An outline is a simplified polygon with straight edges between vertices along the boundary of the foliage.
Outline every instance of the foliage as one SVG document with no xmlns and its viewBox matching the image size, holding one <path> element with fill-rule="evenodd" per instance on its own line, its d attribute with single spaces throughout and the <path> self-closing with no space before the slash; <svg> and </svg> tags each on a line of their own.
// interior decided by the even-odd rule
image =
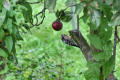
<svg viewBox="0 0 120 80">
<path fill-rule="evenodd" d="M 59 75 L 59 71 L 61 63 L 59 54 L 63 54 L 59 52 L 62 46 L 63 49 L 67 48 L 65 53 L 67 53 L 67 51 L 74 54 L 69 54 L 65 54 L 65 60 L 63 59 L 65 69 L 63 68 L 65 80 L 67 80 L 71 78 L 76 77 L 76 73 L 78 78 L 75 78 L 79 79 L 81 74 L 79 75 L 80 72 L 84 73 L 86 80 L 99 80 L 100 73 L 100 67 L 103 66 L 103 75 L 105 79 L 112 71 L 113 71 L 115 62 L 112 52 L 113 45 L 112 38 L 113 27 L 116 26 L 120 25 L 120 8 L 119 10 L 120 4 L 119 6 L 120 1 L 118 0 L 105 0 L 107 1 L 101 0 L 65 0 L 63 9 L 56 9 L 57 5 L 57 1 L 55 0 L 44 0 L 44 5 L 43 9 L 41 13 L 44 21 L 45 13 L 46 8 L 49 12 L 53 12 L 56 16 L 56 19 L 69 23 L 70 22 L 72 18 L 72 14 L 76 14 L 79 15 L 83 14 L 80 18 L 81 21 L 82 19 L 87 26 L 87 30 L 89 28 L 90 32 L 87 37 L 87 38 L 91 45 L 93 45 L 95 49 L 99 50 L 93 53 L 96 63 L 90 62 L 86 63 L 89 65 L 87 65 L 88 69 L 86 70 L 87 69 L 80 70 L 81 68 L 85 68 L 85 64 L 84 66 L 79 68 L 79 65 L 74 65 L 70 67 L 67 67 L 67 65 L 72 65 L 71 61 L 67 61 L 66 57 L 71 56 L 70 58 L 75 57 L 76 57 L 75 55 L 74 51 L 78 50 L 75 48 L 63 46 L 63 44 L 55 39 L 59 35 L 56 32 L 52 31 L 48 27 L 48 31 L 42 29 L 45 29 L 40 27 L 41 31 L 37 30 L 37 27 L 34 32 L 33 30 L 32 33 L 33 35 L 37 35 L 38 38 L 34 38 L 32 42 L 31 38 L 33 37 L 29 37 L 25 35 L 22 37 L 26 37 L 27 38 L 22 38 L 21 34 L 26 33 L 30 35 L 29 31 L 31 27 L 35 27 L 35 26 L 30 23 L 38 22 L 38 18 L 35 16 L 33 16 L 34 10 L 31 5 L 30 3 L 25 0 L 20 0 L 16 1 L 12 0 L 1 0 L 0 3 L 0 55 L 3 59 L 4 60 L 0 62 L 0 65 L 4 65 L 4 69 L 0 72 L 0 74 L 3 74 L 9 72 L 9 74 L 6 74 L 6 80 L 10 79 L 13 80 L 17 79 L 28 80 L 32 80 L 40 79 L 40 78 L 44 80 L 49 79 L 53 80 L 54 79 L 58 79 Z M 75 6 L 75 12 L 72 13 L 68 8 L 72 6 Z M 17 44 L 17 57 L 16 54 L 16 42 L 20 40 L 23 40 L 23 42 Z M 75 59 L 73 62 L 76 60 L 76 64 L 80 59 Z M 76 72 L 72 71 L 77 67 L 78 67 Z M 54 61 L 57 56 L 58 60 L 59 61 Z M 11 64 L 11 61 L 15 63 Z M 16 63 L 18 62 L 17 66 L 16 67 Z M 35 31 L 39 31 L 39 32 L 34 33 L 36 32 Z M 65 29 L 69 29 L 68 27 Z M 11 77 L 11 75 L 13 76 L 15 77 Z M 82 28 L 84 29 L 83 25 Z M 49 45 L 47 44 L 52 43 Z M 52 36 L 52 38 L 49 37 Z M 42 1 L 41 2 L 43 5 Z M 41 24 L 44 25 L 46 24 Z M 59 33 L 60 34 L 63 32 Z M 56 35 L 54 36 L 51 35 Z M 20 49 L 22 48 L 23 50 Z M 48 48 L 53 48 L 51 49 Z M 83 74 L 82 77 L 83 79 Z M 72 77 L 71 76 L 72 73 Z"/>
</svg>

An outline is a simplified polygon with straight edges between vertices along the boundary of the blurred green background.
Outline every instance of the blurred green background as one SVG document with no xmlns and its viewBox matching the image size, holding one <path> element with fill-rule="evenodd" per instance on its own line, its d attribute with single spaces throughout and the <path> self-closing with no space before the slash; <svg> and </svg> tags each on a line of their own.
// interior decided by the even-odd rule
<svg viewBox="0 0 120 80">
<path fill-rule="evenodd" d="M 16 45 L 17 51 L 18 64 L 12 63 L 9 64 L 10 71 L 6 76 L 5 80 L 59 80 L 61 68 L 60 69 L 61 61 L 61 56 L 59 55 L 62 55 L 62 64 L 63 64 L 62 69 L 63 75 L 62 73 L 62 78 L 65 80 L 85 80 L 84 76 L 84 72 L 87 68 L 86 67 L 86 62 L 84 57 L 81 52 L 79 48 L 72 47 L 65 44 L 61 41 L 61 34 L 69 34 L 68 31 L 72 29 L 72 21 L 65 23 L 63 21 L 63 29 L 60 31 L 54 31 L 52 28 L 52 22 L 56 20 L 55 14 L 48 11 L 46 11 L 46 17 L 42 25 L 33 28 L 28 32 L 29 31 L 25 31 L 25 33 L 21 33 L 22 37 L 23 37 L 23 41 L 19 41 Z M 118 80 L 120 80 L 120 57 L 120 46 L 118 43 L 117 48 L 117 57 L 116 70 L 115 74 L 118 78 Z M 89 28 L 81 19 L 80 22 L 80 31 L 82 32 L 86 39 L 87 39 L 87 35 L 89 32 Z M 36 5 L 32 5 L 33 10 L 33 15 L 37 13 L 43 8 L 43 4 L 34 4 Z M 57 0 L 57 5 L 55 10 L 60 9 L 58 10 L 63 9 L 65 8 L 65 4 L 64 4 L 66 0 Z M 36 0 L 30 0 L 31 2 Z"/>
</svg>

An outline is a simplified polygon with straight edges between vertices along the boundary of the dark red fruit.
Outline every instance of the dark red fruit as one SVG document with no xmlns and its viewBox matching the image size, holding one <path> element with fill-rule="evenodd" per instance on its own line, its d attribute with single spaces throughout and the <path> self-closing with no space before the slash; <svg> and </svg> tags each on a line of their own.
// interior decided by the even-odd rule
<svg viewBox="0 0 120 80">
<path fill-rule="evenodd" d="M 61 30 L 63 26 L 62 22 L 58 21 L 54 21 L 52 24 L 52 28 L 57 31 Z"/>
</svg>

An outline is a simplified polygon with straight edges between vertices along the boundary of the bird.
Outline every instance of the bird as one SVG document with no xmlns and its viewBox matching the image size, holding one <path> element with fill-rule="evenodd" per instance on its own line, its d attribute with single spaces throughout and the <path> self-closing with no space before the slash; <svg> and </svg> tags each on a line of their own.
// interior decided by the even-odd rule
<svg viewBox="0 0 120 80">
<path fill-rule="evenodd" d="M 64 34 L 62 34 L 61 37 L 62 43 L 63 41 L 66 45 L 67 44 L 71 46 L 79 47 L 72 38 L 71 36 L 68 36 Z"/>
</svg>

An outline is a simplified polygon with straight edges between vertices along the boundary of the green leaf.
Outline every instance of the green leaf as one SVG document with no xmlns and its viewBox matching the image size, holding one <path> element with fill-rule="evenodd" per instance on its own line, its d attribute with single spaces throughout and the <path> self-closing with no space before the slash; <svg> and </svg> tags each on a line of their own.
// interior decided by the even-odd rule
<svg viewBox="0 0 120 80">
<path fill-rule="evenodd" d="M 4 64 L 3 63 L 3 61 L 0 61 L 0 65 Z"/>
<path fill-rule="evenodd" d="M 90 16 L 86 13 L 88 13 L 88 9 L 85 7 L 83 11 L 84 15 L 80 18 L 83 19 L 84 22 L 86 23 L 89 17 Z"/>
<path fill-rule="evenodd" d="M 120 0 L 114 0 L 114 1 L 113 5 L 114 3 L 113 7 L 115 10 L 120 11 Z"/>
<path fill-rule="evenodd" d="M 10 1 L 8 0 L 4 0 L 4 5 L 3 3 L 4 8 L 5 8 L 9 11 L 11 7 Z"/>
<path fill-rule="evenodd" d="M 88 62 L 88 69 L 85 73 L 84 75 L 85 75 L 86 80 L 99 80 L 99 75 L 100 71 L 99 67 L 100 69 L 100 65 L 96 63 L 92 62 Z"/>
<path fill-rule="evenodd" d="M 112 35 L 112 29 L 113 31 L 112 27 L 107 26 L 109 27 L 102 29 L 100 29 L 99 36 L 100 36 L 103 41 L 104 39 L 104 42 L 108 41 L 108 39 L 109 41 Z"/>
<path fill-rule="evenodd" d="M 0 75 L 3 74 L 7 73 L 9 69 L 7 65 L 6 64 L 4 69 L 0 71 Z"/>
<path fill-rule="evenodd" d="M 103 1 L 101 0 L 97 0 L 99 4 L 106 4 L 106 5 L 111 6 L 111 3 L 112 5 L 114 0 L 105 0 L 105 2 L 103 3 Z"/>
<path fill-rule="evenodd" d="M 8 55 L 5 51 L 0 48 L 0 56 L 4 57 L 8 57 Z"/>
<path fill-rule="evenodd" d="M 12 33 L 14 37 L 16 37 L 17 31 L 17 25 L 15 24 L 13 24 L 12 30 L 13 32 Z"/>
<path fill-rule="evenodd" d="M 118 12 L 112 16 L 112 19 L 109 25 L 112 26 L 120 25 L 120 12 Z"/>
<path fill-rule="evenodd" d="M 72 12 L 68 11 L 63 11 L 65 10 L 58 11 L 57 9 L 56 15 L 57 19 L 59 19 L 63 21 L 64 22 L 69 22 L 72 18 Z"/>
<path fill-rule="evenodd" d="M 11 8 L 9 12 L 8 10 L 7 16 L 13 17 L 11 18 L 14 20 L 15 20 L 14 17 L 15 19 L 14 15 L 15 15 L 13 8 Z"/>
<path fill-rule="evenodd" d="M 56 5 L 56 0 L 47 0 L 46 3 L 46 8 L 51 12 L 53 12 Z"/>
<path fill-rule="evenodd" d="M 61 11 L 57 10 L 56 15 L 56 16 L 59 20 L 60 17 L 60 19 L 64 18 L 65 14 L 65 11 L 63 10 L 59 10 Z"/>
<path fill-rule="evenodd" d="M 22 12 L 26 22 L 28 22 L 33 21 L 32 16 L 32 9 L 31 5 L 27 2 L 23 2 L 20 4 L 26 8 L 23 8 Z"/>
<path fill-rule="evenodd" d="M 96 25 L 92 23 L 88 23 L 89 26 L 91 30 L 96 30 L 97 29 Z"/>
<path fill-rule="evenodd" d="M 109 59 L 110 60 L 106 62 L 103 66 L 103 73 L 105 79 L 113 70 L 115 66 L 115 60 L 114 56 L 110 56 L 112 57 Z"/>
<path fill-rule="evenodd" d="M 101 16 L 99 11 L 97 10 L 93 10 L 93 12 L 91 18 L 91 22 L 97 26 L 95 27 L 99 27 L 101 20 Z"/>
<path fill-rule="evenodd" d="M 20 34 L 18 30 L 16 34 L 16 39 L 19 40 L 23 40 L 22 36 Z"/>
<path fill-rule="evenodd" d="M 103 47 L 103 51 L 99 53 L 94 53 L 94 57 L 96 61 L 104 61 L 105 62 L 109 60 L 112 55 L 112 50 L 113 46 L 112 42 L 106 42 L 105 46 L 104 44 Z M 106 56 L 107 56 L 107 57 L 106 58 Z"/>
<path fill-rule="evenodd" d="M 98 36 L 100 36 L 100 37 L 104 42 L 105 43 L 110 40 L 111 36 L 112 36 L 112 32 L 113 28 L 110 26 L 108 26 L 108 20 L 106 18 L 102 18 L 101 21 L 100 27 L 98 29 Z"/>
<path fill-rule="evenodd" d="M 84 3 L 79 3 L 79 4 L 75 6 L 75 12 L 76 14 L 80 14 L 83 9 L 85 5 Z"/>
<path fill-rule="evenodd" d="M 3 4 L 3 1 L 5 0 L 0 0 L 0 4 Z"/>
<path fill-rule="evenodd" d="M 5 0 L 0 0 L 0 11 L 1 9 L 1 8 L 3 4 L 3 1 Z"/>
<path fill-rule="evenodd" d="M 88 37 L 90 41 L 90 42 L 96 49 L 100 49 L 101 50 L 102 49 L 102 45 L 101 40 L 98 36 L 93 34 L 89 34 Z"/>
<path fill-rule="evenodd" d="M 2 13 L 0 13 L 0 28 L 2 26 L 4 21 L 5 21 L 6 15 L 7 10 L 4 8 L 2 8 Z"/>
<path fill-rule="evenodd" d="M 4 29 L 7 29 L 11 34 L 12 32 L 12 19 L 8 18 L 7 22 L 4 27 Z"/>
<path fill-rule="evenodd" d="M 60 15 L 60 11 L 58 9 L 55 14 L 58 19 Z"/>
<path fill-rule="evenodd" d="M 30 26 L 27 24 L 23 24 L 23 26 L 26 30 L 30 30 Z"/>
<path fill-rule="evenodd" d="M 113 14 L 111 10 L 112 10 L 111 6 L 104 4 L 103 4 L 99 7 L 101 7 L 101 9 L 108 20 L 110 21 Z M 106 0 L 106 1 L 107 1 L 108 0 Z M 109 13 L 109 14 L 108 15 L 108 13 Z"/>
<path fill-rule="evenodd" d="M 76 4 L 77 1 L 75 0 L 67 0 L 65 3 L 66 6 L 70 6 Z"/>
<path fill-rule="evenodd" d="M 60 19 L 65 22 L 69 22 L 72 18 L 72 13 L 68 11 L 65 11 L 63 16 L 62 14 Z"/>
<path fill-rule="evenodd" d="M 2 40 L 5 35 L 5 33 L 3 29 L 0 29 L 0 40 Z"/>
<path fill-rule="evenodd" d="M 9 52 L 10 53 L 12 49 L 13 45 L 13 40 L 11 36 L 9 36 L 5 38 L 5 48 L 7 48 Z"/>
<path fill-rule="evenodd" d="M 109 59 L 112 55 L 112 53 L 113 49 L 112 51 L 113 46 L 112 41 L 108 41 L 108 43 L 107 41 L 105 45 L 103 45 L 104 58 L 105 60 L 109 60 Z M 107 57 L 106 58 L 106 56 L 107 56 Z"/>
<path fill-rule="evenodd" d="M 105 2 L 107 5 L 111 5 L 112 4 L 114 0 L 105 0 Z"/>
</svg>

